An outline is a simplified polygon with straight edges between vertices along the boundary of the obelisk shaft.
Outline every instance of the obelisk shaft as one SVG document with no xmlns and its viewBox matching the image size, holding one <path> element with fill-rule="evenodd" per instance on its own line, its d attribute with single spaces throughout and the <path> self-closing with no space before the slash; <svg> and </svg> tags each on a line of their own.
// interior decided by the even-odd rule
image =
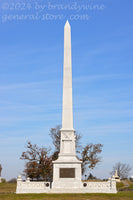
<svg viewBox="0 0 133 200">
<path fill-rule="evenodd" d="M 71 30 L 69 22 L 67 21 L 64 28 L 64 61 L 63 78 L 63 103 L 62 120 L 62 129 L 67 130 L 72 130 L 73 128 L 73 111 L 72 94 L 72 70 L 71 53 Z"/>
</svg>

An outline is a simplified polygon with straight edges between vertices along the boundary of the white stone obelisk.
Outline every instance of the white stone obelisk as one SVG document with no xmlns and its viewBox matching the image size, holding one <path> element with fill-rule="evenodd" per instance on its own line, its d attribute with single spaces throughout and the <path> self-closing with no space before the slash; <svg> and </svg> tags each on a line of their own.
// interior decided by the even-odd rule
<svg viewBox="0 0 133 200">
<path fill-rule="evenodd" d="M 63 77 L 63 100 L 62 117 L 62 129 L 68 130 L 72 130 L 73 128 L 73 110 L 72 93 L 72 68 L 71 51 L 71 30 L 69 22 L 67 21 L 64 28 L 64 67 L 63 72 L 64 70 Z"/>
<path fill-rule="evenodd" d="M 71 159 L 69 158 L 68 157 L 68 153 L 70 157 L 71 156 L 76 156 L 75 147 L 75 136 L 73 126 L 73 110 L 72 91 L 72 67 L 71 48 L 71 28 L 69 22 L 67 21 L 64 28 L 64 58 L 63 77 L 63 97 L 62 116 L 62 122 L 61 137 L 60 154 L 58 155 L 63 156 L 67 155 L 67 157 L 66 159 Z"/>
<path fill-rule="evenodd" d="M 63 78 L 63 96 L 62 117 L 62 125 L 61 134 L 60 151 L 58 159 L 55 161 L 53 161 L 53 181 L 52 188 L 64 188 L 69 189 L 76 188 L 80 188 L 82 184 L 81 181 L 81 164 L 82 162 L 77 159 L 75 148 L 75 131 L 73 128 L 73 111 L 72 90 L 72 68 L 71 47 L 71 28 L 69 22 L 67 21 L 64 28 L 64 57 Z"/>
</svg>

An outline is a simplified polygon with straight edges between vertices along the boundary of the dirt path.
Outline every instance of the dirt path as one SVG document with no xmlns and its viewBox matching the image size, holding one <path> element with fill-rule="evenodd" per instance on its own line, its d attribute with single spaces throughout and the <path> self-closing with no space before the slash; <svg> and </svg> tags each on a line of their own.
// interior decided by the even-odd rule
<svg viewBox="0 0 133 200">
<path fill-rule="evenodd" d="M 130 186 L 128 182 L 125 180 L 122 181 L 125 187 L 129 187 Z"/>
</svg>

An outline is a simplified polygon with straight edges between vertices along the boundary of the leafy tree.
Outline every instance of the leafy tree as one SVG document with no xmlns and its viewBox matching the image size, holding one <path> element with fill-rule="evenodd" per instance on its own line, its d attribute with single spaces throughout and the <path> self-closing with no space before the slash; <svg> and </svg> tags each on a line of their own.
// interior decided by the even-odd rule
<svg viewBox="0 0 133 200">
<path fill-rule="evenodd" d="M 112 169 L 111 175 L 114 175 L 116 170 L 117 170 L 117 172 L 118 176 L 122 179 L 128 178 L 129 175 L 132 168 L 131 167 L 129 164 L 119 162 L 117 163 L 113 166 L 113 171 Z"/>
<path fill-rule="evenodd" d="M 82 171 L 83 175 L 84 173 L 87 168 L 87 167 L 91 169 L 94 169 L 97 164 L 101 161 L 101 157 L 98 156 L 98 153 L 99 155 L 102 151 L 102 149 L 103 145 L 101 144 L 94 144 L 90 143 L 83 147 L 81 154 L 82 166 Z"/>
<path fill-rule="evenodd" d="M 22 154 L 20 158 L 21 159 L 25 160 L 26 162 L 24 171 L 24 175 L 27 177 L 30 177 L 33 181 L 33 179 L 38 180 L 47 180 L 51 178 L 52 174 L 52 158 L 53 157 L 49 156 L 50 149 L 42 147 L 43 148 L 39 148 L 36 144 L 32 145 L 31 142 L 28 142 L 26 148 L 28 149 L 24 152 L 22 152 Z"/>
</svg>

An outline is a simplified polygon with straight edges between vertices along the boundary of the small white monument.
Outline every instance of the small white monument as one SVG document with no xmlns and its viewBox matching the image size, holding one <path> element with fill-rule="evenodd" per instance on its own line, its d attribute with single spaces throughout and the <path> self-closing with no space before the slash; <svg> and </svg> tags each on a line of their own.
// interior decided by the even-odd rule
<svg viewBox="0 0 133 200">
<path fill-rule="evenodd" d="M 115 177 L 116 182 L 120 182 L 120 177 L 118 175 L 117 170 L 115 170 L 115 174 L 114 179 Z"/>
<path fill-rule="evenodd" d="M 81 165 L 82 161 L 78 160 L 75 149 L 75 131 L 73 128 L 73 112 L 72 89 L 72 73 L 71 50 L 71 30 L 69 22 L 67 21 L 64 28 L 64 63 L 63 86 L 63 99 L 62 122 L 62 129 L 60 130 L 61 134 L 60 151 L 57 161 L 53 161 L 53 181 L 51 185 L 49 182 L 37 182 L 33 181 L 31 182 L 29 178 L 23 182 L 21 176 L 18 176 L 17 183 L 17 188 L 16 193 L 117 193 L 116 186 L 116 182 L 115 178 L 111 178 L 105 182 L 82 182 Z"/>
</svg>

